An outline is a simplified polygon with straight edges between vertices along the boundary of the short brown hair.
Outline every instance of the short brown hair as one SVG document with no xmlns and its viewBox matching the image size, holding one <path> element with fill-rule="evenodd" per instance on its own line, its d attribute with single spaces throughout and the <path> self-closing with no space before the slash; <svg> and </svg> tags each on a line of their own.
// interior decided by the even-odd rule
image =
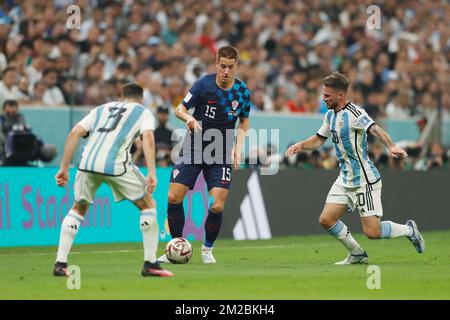
<svg viewBox="0 0 450 320">
<path fill-rule="evenodd" d="M 324 84 L 325 86 L 333 88 L 333 89 L 342 90 L 346 92 L 349 86 L 350 81 L 349 80 L 345 75 L 338 72 L 333 72 L 331 75 L 327 76 L 324 80 Z"/>
<path fill-rule="evenodd" d="M 235 59 L 237 63 L 239 59 L 239 54 L 237 49 L 231 46 L 224 46 L 219 49 L 217 55 L 217 61 L 219 61 L 221 57 L 223 57 L 227 59 Z"/>
<path fill-rule="evenodd" d="M 121 89 L 122 93 L 122 97 L 127 98 L 137 98 L 142 99 L 143 97 L 143 89 L 139 84 L 131 82 L 124 84 Z"/>
</svg>

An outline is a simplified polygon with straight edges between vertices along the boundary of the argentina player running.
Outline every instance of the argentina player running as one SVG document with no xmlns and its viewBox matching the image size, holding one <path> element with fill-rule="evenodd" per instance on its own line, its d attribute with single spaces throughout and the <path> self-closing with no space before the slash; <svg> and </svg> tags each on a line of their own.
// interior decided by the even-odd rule
<svg viewBox="0 0 450 320">
<path fill-rule="evenodd" d="M 319 219 L 320 224 L 333 236 L 341 242 L 349 252 L 347 258 L 334 264 L 342 265 L 364 263 L 368 263 L 368 256 L 366 252 L 353 237 L 347 227 L 340 219 L 346 212 L 358 208 L 364 234 L 371 239 L 383 239 L 403 236 L 409 239 L 418 253 L 424 253 L 425 243 L 414 221 L 408 220 L 405 225 L 387 221 L 380 222 L 383 212 L 381 200 L 381 193 L 382 183 L 380 174 L 369 158 L 367 152 L 367 133 L 374 135 L 386 146 L 393 157 L 407 157 L 406 152 L 394 144 L 388 134 L 377 125 L 367 114 L 365 110 L 348 101 L 346 95 L 349 84 L 349 80 L 342 74 L 335 72 L 324 79 L 323 100 L 329 109 L 325 115 L 323 123 L 317 134 L 288 148 L 286 156 L 291 156 L 303 150 L 315 149 L 323 145 L 327 138 L 331 135 L 340 167 L 340 174 L 328 193 L 325 206 Z"/>
<path fill-rule="evenodd" d="M 68 136 L 60 169 L 55 177 L 57 185 L 62 187 L 66 185 L 69 179 L 68 170 L 72 157 L 80 138 L 90 136 L 84 149 L 74 183 L 74 204 L 64 219 L 61 226 L 60 238 L 56 261 L 53 273 L 57 276 L 69 276 L 67 265 L 68 256 L 75 237 L 98 188 L 105 182 L 111 188 L 116 202 L 127 199 L 133 203 L 140 211 L 140 229 L 143 237 L 144 257 L 144 264 L 140 274 L 144 276 L 173 276 L 172 272 L 162 269 L 156 259 L 156 252 L 158 244 L 158 227 L 156 215 L 156 204 L 152 196 L 157 184 L 155 169 L 154 118 L 150 111 L 142 106 L 143 94 L 142 87 L 134 83 L 127 83 L 122 88 L 122 100 L 108 103 L 95 108 L 74 127 Z M 147 179 L 131 162 L 130 148 L 133 142 L 138 136 L 142 137 L 143 150 L 148 170 Z"/>
<path fill-rule="evenodd" d="M 249 126 L 250 98 L 250 92 L 244 82 L 234 77 L 238 63 L 238 51 L 230 46 L 219 48 L 216 59 L 216 67 L 217 73 L 207 75 L 196 81 L 176 110 L 176 116 L 187 124 L 188 131 L 184 139 L 182 149 L 172 171 L 168 197 L 168 223 L 172 238 L 182 237 L 185 218 L 183 207 L 183 200 L 189 189 L 193 189 L 198 175 L 203 172 L 210 197 L 208 214 L 205 224 L 205 240 L 202 249 L 202 259 L 204 263 L 215 263 L 216 261 L 212 253 L 213 245 L 219 233 L 223 218 L 222 214 L 232 180 L 232 168 L 238 169 L 243 141 Z M 239 124 L 235 140 L 235 124 L 239 118 Z M 158 260 L 164 262 L 168 262 L 166 256 L 162 255 Z M 190 108 L 196 108 L 192 116 L 187 112 Z"/>
</svg>

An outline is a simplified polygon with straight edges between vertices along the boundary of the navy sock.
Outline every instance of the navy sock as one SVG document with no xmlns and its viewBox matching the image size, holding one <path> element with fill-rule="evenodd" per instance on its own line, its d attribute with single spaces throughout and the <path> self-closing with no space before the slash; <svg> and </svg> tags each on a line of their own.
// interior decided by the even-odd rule
<svg viewBox="0 0 450 320">
<path fill-rule="evenodd" d="M 172 238 L 178 237 L 182 237 L 183 235 L 183 230 L 185 222 L 185 217 L 184 212 L 183 203 L 175 204 L 170 204 L 169 202 L 168 207 L 168 222 L 170 231 Z"/>
<path fill-rule="evenodd" d="M 205 224 L 205 240 L 204 245 L 207 247 L 212 247 L 215 240 L 216 240 L 220 230 L 223 219 L 223 217 L 222 212 L 218 213 L 213 213 L 215 212 L 208 211 L 208 215 Z"/>
</svg>

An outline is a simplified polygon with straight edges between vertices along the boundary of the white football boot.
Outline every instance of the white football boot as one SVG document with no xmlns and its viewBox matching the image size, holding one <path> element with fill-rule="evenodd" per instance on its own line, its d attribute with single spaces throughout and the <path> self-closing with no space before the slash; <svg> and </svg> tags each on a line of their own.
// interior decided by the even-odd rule
<svg viewBox="0 0 450 320">
<path fill-rule="evenodd" d="M 418 253 L 423 253 L 425 250 L 425 242 L 423 238 L 423 237 L 419 231 L 416 223 L 412 220 L 408 220 L 406 223 L 407 226 L 411 227 L 413 232 L 411 236 L 407 237 L 411 242 L 415 248 Z"/>
<path fill-rule="evenodd" d="M 216 263 L 216 259 L 214 257 L 212 252 L 213 250 L 213 248 L 209 248 L 202 245 L 201 254 L 203 263 L 209 264 Z"/>
<path fill-rule="evenodd" d="M 167 257 L 166 254 L 164 254 L 158 258 L 157 261 L 160 263 L 168 263 L 170 262 Z"/>
<path fill-rule="evenodd" d="M 358 255 L 354 254 L 350 254 L 343 260 L 335 263 L 335 265 L 342 265 L 361 264 L 368 264 L 368 256 L 366 252 L 364 251 L 363 253 Z"/>
</svg>

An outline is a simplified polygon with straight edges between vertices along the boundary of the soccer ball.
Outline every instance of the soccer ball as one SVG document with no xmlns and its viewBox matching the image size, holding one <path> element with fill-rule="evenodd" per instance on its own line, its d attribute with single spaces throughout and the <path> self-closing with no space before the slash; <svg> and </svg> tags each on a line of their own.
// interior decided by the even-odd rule
<svg viewBox="0 0 450 320">
<path fill-rule="evenodd" d="M 191 258 L 193 253 L 193 249 L 191 244 L 186 238 L 178 237 L 171 240 L 167 243 L 165 253 L 167 258 L 171 263 L 178 264 L 184 264 L 188 262 Z"/>
</svg>

